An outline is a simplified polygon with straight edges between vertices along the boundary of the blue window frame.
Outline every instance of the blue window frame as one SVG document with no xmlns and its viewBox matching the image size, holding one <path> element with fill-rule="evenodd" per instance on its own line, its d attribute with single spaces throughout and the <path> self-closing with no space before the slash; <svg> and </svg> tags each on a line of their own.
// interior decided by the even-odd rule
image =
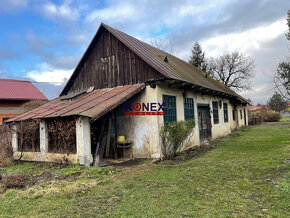
<svg viewBox="0 0 290 218">
<path fill-rule="evenodd" d="M 227 103 L 223 103 L 224 117 L 224 122 L 227 123 L 228 121 L 228 104 Z"/>
<path fill-rule="evenodd" d="M 184 98 L 184 114 L 185 120 L 192 119 L 194 119 L 194 102 L 193 98 Z"/>
<path fill-rule="evenodd" d="M 218 106 L 218 102 L 217 101 L 213 101 L 212 103 L 213 113 L 214 124 L 218 124 L 219 122 Z"/>
<path fill-rule="evenodd" d="M 163 100 L 164 118 L 164 122 L 166 123 L 175 122 L 177 121 L 176 106 L 176 98 L 175 96 L 163 95 Z"/>
</svg>

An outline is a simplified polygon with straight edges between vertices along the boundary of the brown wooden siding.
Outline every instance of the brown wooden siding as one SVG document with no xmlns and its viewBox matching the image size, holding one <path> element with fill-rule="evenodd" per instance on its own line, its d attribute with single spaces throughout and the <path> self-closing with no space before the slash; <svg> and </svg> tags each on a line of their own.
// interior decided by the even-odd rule
<svg viewBox="0 0 290 218">
<path fill-rule="evenodd" d="M 164 77 L 140 58 L 114 36 L 105 29 L 103 29 L 94 41 L 83 62 L 77 71 L 71 79 L 71 83 L 63 94 L 75 93 L 93 86 L 97 89 L 105 88 L 142 83 L 152 80 L 163 79 Z"/>
</svg>

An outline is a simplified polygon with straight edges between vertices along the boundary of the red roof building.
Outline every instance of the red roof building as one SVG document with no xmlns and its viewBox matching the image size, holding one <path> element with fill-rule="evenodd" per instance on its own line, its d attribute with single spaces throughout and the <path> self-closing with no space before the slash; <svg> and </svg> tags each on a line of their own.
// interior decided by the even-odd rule
<svg viewBox="0 0 290 218">
<path fill-rule="evenodd" d="M 0 124 L 2 124 L 5 119 L 7 119 L 11 117 L 16 116 L 26 111 L 28 109 L 23 107 L 23 104 L 31 101 L 36 100 L 46 101 L 48 100 L 46 96 L 35 87 L 31 82 L 27 81 L 16 80 L 6 79 L 0 79 Z"/>
<path fill-rule="evenodd" d="M 249 111 L 254 111 L 252 112 L 256 111 L 261 110 L 264 105 L 260 104 L 256 105 L 258 106 L 249 106 Z"/>
</svg>

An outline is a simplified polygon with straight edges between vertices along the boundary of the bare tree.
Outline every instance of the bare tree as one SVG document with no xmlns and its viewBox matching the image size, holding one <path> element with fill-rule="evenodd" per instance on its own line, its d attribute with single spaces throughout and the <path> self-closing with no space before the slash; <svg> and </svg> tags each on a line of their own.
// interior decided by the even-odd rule
<svg viewBox="0 0 290 218">
<path fill-rule="evenodd" d="M 290 61 L 288 57 L 288 61 L 284 61 L 278 64 L 276 72 L 273 79 L 275 89 L 281 94 L 284 99 L 289 100 L 290 100 Z M 290 10 L 288 10 L 287 16 L 286 20 L 287 20 L 288 29 L 288 33 L 286 35 L 288 42 L 290 39 Z"/>
<path fill-rule="evenodd" d="M 290 62 L 282 62 L 278 65 L 277 69 L 276 73 L 275 73 L 273 81 L 274 81 L 274 85 L 276 89 L 282 97 L 288 100 L 290 100 Z"/>
<path fill-rule="evenodd" d="M 287 39 L 290 40 L 290 10 L 288 10 L 287 14 L 287 18 L 286 18 L 288 29 L 288 33 L 286 35 Z"/>
<path fill-rule="evenodd" d="M 151 39 L 151 45 L 156 48 L 163 51 L 168 52 L 170 54 L 174 53 L 175 51 L 175 43 L 174 39 L 167 41 L 166 41 L 162 39 Z"/>
<path fill-rule="evenodd" d="M 216 58 L 212 58 L 208 59 L 208 66 L 207 73 L 217 80 L 221 82 L 227 86 L 236 90 L 239 91 L 250 89 L 249 81 L 252 76 L 253 78 L 254 72 L 254 68 L 255 68 L 253 59 L 250 57 L 245 55 L 238 52 L 234 52 L 229 54 L 225 54 Z"/>
</svg>

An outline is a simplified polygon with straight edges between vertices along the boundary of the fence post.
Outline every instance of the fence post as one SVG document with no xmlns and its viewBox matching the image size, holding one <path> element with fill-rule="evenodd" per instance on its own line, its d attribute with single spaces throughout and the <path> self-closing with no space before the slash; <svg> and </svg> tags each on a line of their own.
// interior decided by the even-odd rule
<svg viewBox="0 0 290 218">
<path fill-rule="evenodd" d="M 93 159 L 91 149 L 91 130 L 90 121 L 88 117 L 86 117 L 80 116 L 76 121 L 76 138 L 77 150 L 77 154 L 79 162 L 79 164 L 87 166 L 91 166 L 90 165 L 93 161 Z"/>
<path fill-rule="evenodd" d="M 39 124 L 40 141 L 40 152 L 44 154 L 48 152 L 48 132 L 47 125 L 46 121 L 42 120 L 41 120 Z"/>
<path fill-rule="evenodd" d="M 18 141 L 17 126 L 15 125 L 13 125 L 12 139 L 12 143 L 13 153 L 17 152 L 18 150 Z"/>
</svg>

